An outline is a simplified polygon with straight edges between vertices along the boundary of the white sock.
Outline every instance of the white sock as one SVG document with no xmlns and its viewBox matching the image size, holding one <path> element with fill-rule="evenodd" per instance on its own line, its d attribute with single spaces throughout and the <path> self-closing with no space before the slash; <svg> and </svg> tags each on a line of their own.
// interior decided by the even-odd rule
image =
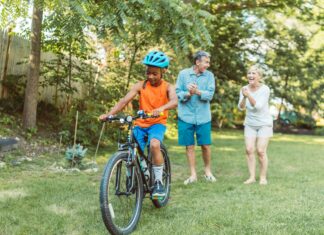
<svg viewBox="0 0 324 235">
<path fill-rule="evenodd" d="M 163 172 L 163 166 L 165 165 L 153 165 L 153 170 L 155 177 L 155 181 L 159 181 L 163 184 L 162 178 Z"/>
</svg>

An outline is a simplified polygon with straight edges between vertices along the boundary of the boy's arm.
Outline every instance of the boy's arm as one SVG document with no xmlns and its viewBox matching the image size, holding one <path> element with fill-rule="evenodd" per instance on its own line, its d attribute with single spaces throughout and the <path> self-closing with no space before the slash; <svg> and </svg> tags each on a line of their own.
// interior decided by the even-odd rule
<svg viewBox="0 0 324 235">
<path fill-rule="evenodd" d="M 121 99 L 107 114 L 102 114 L 99 118 L 100 120 L 104 120 L 111 115 L 113 115 L 117 113 L 123 109 L 138 93 L 140 90 L 142 86 L 143 82 L 140 82 L 136 83 L 126 95 L 126 96 Z"/>
<path fill-rule="evenodd" d="M 161 112 L 163 112 L 165 110 L 173 109 L 177 107 L 178 102 L 178 98 L 176 93 L 175 88 L 173 85 L 170 84 L 169 83 L 167 93 L 168 91 L 169 102 L 162 106 L 157 109 L 153 110 L 153 115 L 155 116 L 159 116 Z"/>
</svg>

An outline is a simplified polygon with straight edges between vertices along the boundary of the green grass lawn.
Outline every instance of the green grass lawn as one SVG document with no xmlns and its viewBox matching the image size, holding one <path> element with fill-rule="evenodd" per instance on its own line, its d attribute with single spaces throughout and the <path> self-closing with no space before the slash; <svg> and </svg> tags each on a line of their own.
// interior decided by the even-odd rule
<svg viewBox="0 0 324 235">
<path fill-rule="evenodd" d="M 166 208 L 156 209 L 148 198 L 144 200 L 142 214 L 137 228 L 134 234 L 278 234 L 324 234 L 324 137 L 286 135 L 276 134 L 269 146 L 269 162 L 268 186 L 262 186 L 258 184 L 246 185 L 242 183 L 248 176 L 244 153 L 243 135 L 241 131 L 222 131 L 213 133 L 212 159 L 213 171 L 217 179 L 217 183 L 208 183 L 204 181 L 201 155 L 197 148 L 197 159 L 199 178 L 197 183 L 187 186 L 183 185 L 183 181 L 188 177 L 188 171 L 184 148 L 177 146 L 177 139 L 166 140 L 172 164 L 172 181 L 171 198 Z M 57 160 L 57 156 L 41 156 L 31 162 L 27 162 L 15 167 L 10 165 L 4 169 L 0 169 L 0 235 L 14 235 L 19 234 L 34 235 L 65 234 L 69 235 L 86 234 L 95 235 L 108 234 L 102 221 L 99 206 L 99 187 L 102 170 L 107 159 L 110 154 L 100 154 L 97 160 L 101 170 L 97 173 L 53 173 L 46 169 L 50 164 Z"/>
</svg>

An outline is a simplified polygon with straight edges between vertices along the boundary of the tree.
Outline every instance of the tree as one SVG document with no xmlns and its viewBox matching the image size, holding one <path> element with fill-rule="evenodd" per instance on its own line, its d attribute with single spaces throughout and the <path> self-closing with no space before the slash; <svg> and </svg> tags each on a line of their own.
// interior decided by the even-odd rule
<svg viewBox="0 0 324 235">
<path fill-rule="evenodd" d="M 41 38 L 41 29 L 43 14 L 43 3 L 45 3 L 41 0 L 39 1 L 35 1 L 34 3 L 32 19 L 31 44 L 31 50 L 29 60 L 29 68 L 25 93 L 24 109 L 23 114 L 23 126 L 25 129 L 36 128 L 37 99 L 38 91 L 38 86 L 40 67 Z"/>
</svg>

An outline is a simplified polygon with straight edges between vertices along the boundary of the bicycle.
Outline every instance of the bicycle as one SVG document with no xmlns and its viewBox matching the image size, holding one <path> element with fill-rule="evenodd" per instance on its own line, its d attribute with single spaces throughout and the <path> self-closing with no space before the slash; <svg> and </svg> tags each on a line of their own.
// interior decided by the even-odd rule
<svg viewBox="0 0 324 235">
<path fill-rule="evenodd" d="M 171 179 L 171 166 L 167 150 L 161 142 L 161 151 L 164 159 L 163 178 L 163 182 L 166 194 L 164 198 L 152 198 L 151 195 L 153 190 L 154 180 L 154 174 L 152 168 L 152 158 L 148 148 L 148 155 L 144 154 L 133 135 L 134 121 L 139 118 L 155 118 L 141 111 L 138 111 L 137 116 L 111 117 L 107 118 L 108 123 L 116 121 L 123 125 L 127 125 L 127 139 L 126 143 L 120 143 L 120 134 L 121 130 L 119 130 L 118 145 L 118 150 L 109 160 L 105 167 L 100 186 L 100 201 L 102 217 L 105 225 L 111 234 L 128 234 L 135 230 L 141 215 L 143 199 L 148 195 L 156 208 L 160 208 L 166 206 L 169 200 Z"/>
</svg>

